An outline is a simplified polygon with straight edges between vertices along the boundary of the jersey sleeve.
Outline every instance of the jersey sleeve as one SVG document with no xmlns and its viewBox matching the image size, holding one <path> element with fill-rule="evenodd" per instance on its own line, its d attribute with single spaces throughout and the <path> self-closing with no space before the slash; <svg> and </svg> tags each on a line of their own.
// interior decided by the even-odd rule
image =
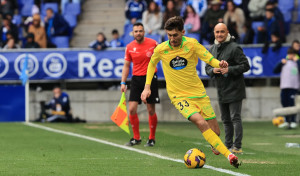
<svg viewBox="0 0 300 176">
<path fill-rule="evenodd" d="M 157 63 L 160 61 L 160 55 L 158 47 L 157 46 L 154 50 L 154 52 L 152 56 L 151 57 L 150 61 L 148 65 L 147 72 L 146 80 L 146 84 L 149 84 L 150 85 L 152 81 L 153 76 L 155 72 Z"/>
<path fill-rule="evenodd" d="M 206 48 L 197 41 L 195 39 L 194 47 L 195 45 L 195 50 L 198 57 L 201 60 L 215 68 L 220 68 L 219 63 L 220 61 L 215 58 L 214 57 Z"/>
<path fill-rule="evenodd" d="M 125 58 L 123 58 L 127 61 L 130 61 L 131 63 L 132 59 L 131 56 L 130 56 L 128 47 L 126 47 L 125 52 Z"/>
</svg>

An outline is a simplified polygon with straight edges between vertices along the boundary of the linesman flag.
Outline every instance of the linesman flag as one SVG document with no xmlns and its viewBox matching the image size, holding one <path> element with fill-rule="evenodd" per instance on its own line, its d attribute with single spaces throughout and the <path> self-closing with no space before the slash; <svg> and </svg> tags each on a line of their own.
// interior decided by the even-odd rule
<svg viewBox="0 0 300 176">
<path fill-rule="evenodd" d="M 123 92 L 118 106 L 111 117 L 111 120 L 115 123 L 122 129 L 130 135 L 129 124 L 128 118 L 126 105 L 126 101 L 125 92 Z"/>
</svg>

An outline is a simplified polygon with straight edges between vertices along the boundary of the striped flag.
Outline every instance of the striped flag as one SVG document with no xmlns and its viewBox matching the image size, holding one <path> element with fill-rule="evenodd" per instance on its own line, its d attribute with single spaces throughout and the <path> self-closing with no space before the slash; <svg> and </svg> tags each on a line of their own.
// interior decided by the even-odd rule
<svg viewBox="0 0 300 176">
<path fill-rule="evenodd" d="M 126 105 L 126 100 L 125 93 L 123 92 L 118 106 L 111 117 L 111 120 L 115 123 L 122 129 L 130 135 L 129 124 Z"/>
</svg>

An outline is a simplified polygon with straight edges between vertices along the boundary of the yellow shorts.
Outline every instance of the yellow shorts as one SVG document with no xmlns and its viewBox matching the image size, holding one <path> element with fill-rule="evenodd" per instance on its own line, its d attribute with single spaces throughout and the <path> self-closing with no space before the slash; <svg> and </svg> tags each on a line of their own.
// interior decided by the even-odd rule
<svg viewBox="0 0 300 176">
<path fill-rule="evenodd" d="M 182 98 L 174 99 L 173 98 L 172 103 L 179 111 L 185 118 L 189 119 L 189 117 L 196 113 L 200 113 L 201 116 L 206 120 L 208 120 L 216 118 L 215 112 L 214 111 L 211 105 L 210 100 L 208 96 L 201 98 Z"/>
</svg>

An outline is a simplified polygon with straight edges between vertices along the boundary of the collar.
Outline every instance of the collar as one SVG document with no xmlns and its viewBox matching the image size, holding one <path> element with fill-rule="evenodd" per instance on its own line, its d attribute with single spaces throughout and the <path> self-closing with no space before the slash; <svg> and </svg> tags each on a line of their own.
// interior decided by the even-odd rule
<svg viewBox="0 0 300 176">
<path fill-rule="evenodd" d="M 182 47 L 184 42 L 187 41 L 185 37 L 183 35 L 182 40 L 182 42 L 180 46 L 181 49 Z M 170 48 L 172 51 L 173 49 L 173 48 L 170 44 L 168 39 L 167 44 Z"/>
<path fill-rule="evenodd" d="M 225 42 L 229 42 L 231 38 L 231 34 L 230 36 L 229 32 L 225 40 L 225 41 L 221 43 L 219 42 L 215 39 L 214 44 L 218 45 L 219 44 L 225 43 Z"/>
</svg>

